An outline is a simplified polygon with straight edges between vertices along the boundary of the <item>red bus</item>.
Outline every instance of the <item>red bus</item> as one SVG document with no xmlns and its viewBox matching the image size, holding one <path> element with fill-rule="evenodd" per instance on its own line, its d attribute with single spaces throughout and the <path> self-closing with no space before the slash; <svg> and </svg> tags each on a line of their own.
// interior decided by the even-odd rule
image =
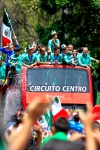
<svg viewBox="0 0 100 150">
<path fill-rule="evenodd" d="M 92 77 L 90 68 L 86 68 L 78 66 L 60 65 L 57 66 L 53 65 L 38 65 L 31 69 L 24 67 L 22 71 L 22 104 L 24 109 L 26 109 L 27 104 L 31 102 L 34 98 L 35 97 L 39 95 L 42 97 L 44 94 L 48 94 L 52 97 L 53 97 L 57 96 L 60 100 L 62 104 L 62 105 L 71 107 L 74 106 L 83 106 L 87 103 L 89 102 L 93 104 L 92 82 Z"/>
</svg>

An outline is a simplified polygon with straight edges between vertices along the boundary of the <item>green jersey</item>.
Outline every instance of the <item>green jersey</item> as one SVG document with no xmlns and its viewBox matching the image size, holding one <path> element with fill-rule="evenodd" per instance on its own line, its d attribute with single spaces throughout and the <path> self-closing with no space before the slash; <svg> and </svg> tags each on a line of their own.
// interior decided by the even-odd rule
<svg viewBox="0 0 100 150">
<path fill-rule="evenodd" d="M 48 58 L 47 54 L 43 55 L 39 54 L 38 57 L 38 61 L 41 62 L 47 62 L 47 56 Z"/>
<path fill-rule="evenodd" d="M 22 54 L 21 55 L 22 63 L 24 58 L 27 54 L 26 52 L 25 52 Z"/>
<path fill-rule="evenodd" d="M 54 134 L 54 135 L 44 139 L 41 145 L 42 146 L 43 146 L 48 142 L 53 139 L 54 139 L 62 141 L 67 141 L 68 139 L 67 135 L 63 132 L 58 132 Z"/>
<path fill-rule="evenodd" d="M 26 56 L 25 54 L 25 57 L 23 59 L 23 63 L 27 65 L 31 65 L 37 62 L 38 60 L 38 56 L 34 54 L 33 53 L 31 57 L 28 53 Z"/>
<path fill-rule="evenodd" d="M 91 65 L 91 58 L 89 54 L 85 55 L 82 53 L 81 55 L 80 53 L 79 60 L 79 65 L 82 66 L 86 67 L 87 65 Z"/>
<path fill-rule="evenodd" d="M 48 49 L 50 49 L 53 54 L 54 52 L 54 48 L 56 47 L 52 39 L 48 41 Z M 59 39 L 55 39 L 57 40 L 55 41 L 59 48 L 60 45 L 60 43 Z"/>
<path fill-rule="evenodd" d="M 13 66 L 14 65 L 16 69 L 17 72 L 21 72 L 22 66 L 22 62 L 21 55 L 16 56 L 15 54 L 11 56 L 10 61 L 11 66 Z"/>
<path fill-rule="evenodd" d="M 0 138 L 0 150 L 6 150 L 5 146 L 2 140 Z"/>
<path fill-rule="evenodd" d="M 6 76 L 5 75 L 6 69 L 6 65 L 3 61 L 2 64 L 0 66 L 0 80 L 4 80 L 3 79 L 5 80 Z"/>
<path fill-rule="evenodd" d="M 71 54 L 67 54 L 63 53 L 62 56 L 62 62 L 65 64 L 71 64 L 72 62 L 72 60 L 73 56 Z"/>
<path fill-rule="evenodd" d="M 54 63 L 56 62 L 54 61 L 58 61 L 59 64 L 62 64 L 62 55 L 60 54 L 59 53 L 56 57 L 53 52 L 51 55 L 51 62 Z"/>
</svg>

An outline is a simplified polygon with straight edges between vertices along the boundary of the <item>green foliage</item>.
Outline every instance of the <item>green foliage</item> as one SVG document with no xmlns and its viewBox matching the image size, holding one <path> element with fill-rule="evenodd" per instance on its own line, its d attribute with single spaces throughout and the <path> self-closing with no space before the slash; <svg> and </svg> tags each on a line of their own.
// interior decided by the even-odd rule
<svg viewBox="0 0 100 150">
<path fill-rule="evenodd" d="M 51 15 L 55 13 L 57 13 L 57 11 L 61 11 L 61 15 L 58 19 L 58 20 L 56 19 L 57 22 L 59 19 L 63 30 L 60 31 L 63 31 L 62 38 L 63 36 L 62 40 L 65 41 L 65 40 L 69 42 L 69 43 L 73 43 L 76 47 L 84 46 L 86 45 L 92 47 L 94 47 L 94 45 L 99 45 L 100 43 L 100 39 L 98 38 L 100 34 L 100 29 L 99 31 L 100 23 L 100 9 L 99 5 L 97 6 L 100 2 L 95 0 L 96 1 L 90 0 L 83 0 L 79 1 L 73 0 L 61 0 L 63 1 L 57 0 L 53 1 L 51 0 L 43 1 L 45 0 L 41 0 L 38 2 L 42 5 L 39 5 L 47 12 Z M 67 37 L 64 39 L 64 35 L 66 32 Z M 67 7 L 68 10 L 67 15 L 65 12 Z M 52 27 L 55 22 L 55 19 L 54 21 L 51 25 Z M 62 28 L 59 28 L 58 33 L 59 31 Z M 48 7 L 49 5 L 49 9 Z M 48 29 L 48 26 L 47 27 Z"/>
<path fill-rule="evenodd" d="M 40 7 L 46 12 L 51 16 L 54 15 L 54 16 L 58 14 L 59 12 L 59 17 L 57 17 L 53 20 L 48 22 L 48 24 L 44 27 L 45 26 L 41 26 L 41 28 L 38 33 L 38 30 L 37 29 L 38 35 L 40 37 L 41 37 L 39 32 L 41 32 L 41 29 L 44 33 L 44 37 L 41 38 L 43 39 L 39 38 L 42 43 L 43 44 L 48 44 L 45 42 L 49 40 L 49 36 L 50 30 L 55 29 L 58 33 L 59 38 L 62 44 L 63 43 L 67 44 L 71 43 L 77 48 L 85 46 L 87 46 L 91 52 L 91 56 L 94 58 L 99 59 L 100 53 L 100 46 L 99 48 L 100 42 L 100 37 L 99 39 L 100 31 L 100 1 L 98 0 L 77 0 L 61 0 L 63 1 L 58 0 L 52 1 L 54 0 L 49 0 L 43 1 L 45 0 L 39 0 Z M 93 63 L 92 67 L 93 71 L 93 75 L 99 80 L 100 76 L 99 77 L 100 66 L 100 62 L 99 64 Z"/>
<path fill-rule="evenodd" d="M 66 45 L 70 43 L 72 43 L 76 49 L 83 46 L 87 46 L 91 52 L 91 56 L 94 58 L 99 59 L 100 53 L 100 37 L 99 39 L 100 33 L 100 0 L 23 0 L 4 0 L 6 1 L 1 1 L 0 10 L 0 14 L 2 19 L 3 9 L 6 6 L 8 13 L 12 19 L 13 27 L 19 42 L 23 51 L 24 47 L 29 43 L 31 43 L 34 41 L 41 43 L 46 46 L 47 46 L 48 40 L 52 37 L 50 36 L 51 30 L 56 30 L 61 43 L 65 43 Z M 93 63 L 93 73 L 99 81 L 100 75 L 99 76 L 100 69 L 100 62 L 99 64 Z"/>
<path fill-rule="evenodd" d="M 57 6 L 57 8 L 58 12 L 59 10 L 66 7 L 66 4 L 68 4 L 68 0 L 61 0 L 63 1 L 59 0 L 55 0 L 55 2 Z"/>
<path fill-rule="evenodd" d="M 100 63 L 93 62 L 92 64 L 93 76 L 95 76 L 96 79 L 100 81 Z M 96 60 L 100 60 L 100 47 L 96 47 L 92 49 L 91 48 L 89 49 L 91 53 L 91 55 L 92 57 L 98 59 Z M 100 86 L 99 87 L 100 89 Z"/>
<path fill-rule="evenodd" d="M 39 7 L 40 7 L 48 13 L 48 14 L 53 15 L 59 11 L 59 9 L 60 9 L 66 5 L 67 1 L 68 0 L 61 0 L 63 1 L 59 0 L 39 0 Z"/>
<path fill-rule="evenodd" d="M 97 95 L 97 99 L 96 104 L 99 105 L 100 105 L 100 92 L 98 92 Z"/>
<path fill-rule="evenodd" d="M 39 0 L 39 7 L 46 11 L 48 13 L 52 15 L 56 13 L 57 11 L 57 6 L 55 0 Z"/>
<path fill-rule="evenodd" d="M 47 29 L 46 31 L 45 28 L 40 25 L 37 25 L 37 29 L 36 30 L 38 34 L 39 38 L 40 36 L 40 41 L 39 39 L 40 43 L 41 43 L 45 45 L 47 45 L 47 41 L 48 37 L 46 33 Z"/>
<path fill-rule="evenodd" d="M 51 24 L 53 25 L 50 25 L 46 28 L 40 25 L 38 25 L 36 29 L 37 33 L 40 38 L 39 39 L 40 43 L 44 44 L 42 45 L 47 45 L 49 40 L 51 37 L 51 31 L 54 30 L 58 31 L 58 35 L 61 40 L 62 38 L 61 34 L 62 32 L 61 33 L 62 29 L 61 31 L 62 26 L 61 22 L 59 20 L 53 23 Z"/>
</svg>

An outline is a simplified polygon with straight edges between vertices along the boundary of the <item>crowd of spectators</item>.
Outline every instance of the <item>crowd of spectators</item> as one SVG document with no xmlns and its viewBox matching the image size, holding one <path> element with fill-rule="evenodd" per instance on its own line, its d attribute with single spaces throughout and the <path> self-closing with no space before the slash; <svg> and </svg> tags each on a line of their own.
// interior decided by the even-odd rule
<svg viewBox="0 0 100 150">
<path fill-rule="evenodd" d="M 62 116 L 57 118 L 53 123 L 51 132 L 49 133 L 48 137 L 45 135 L 43 135 L 43 131 L 41 127 L 41 125 L 37 125 L 36 123 L 38 118 L 49 110 L 51 106 L 51 100 L 49 96 L 50 95 L 47 95 L 43 97 L 38 97 L 30 103 L 26 111 L 19 114 L 17 120 L 15 115 L 14 117 L 13 115 L 12 123 L 13 121 L 13 125 L 8 124 L 7 129 L 5 132 L 3 140 L 3 147 L 5 147 L 6 148 L 2 150 L 4 150 L 7 148 L 9 150 L 36 150 L 34 149 L 43 150 L 75 150 L 73 149 L 82 150 L 99 150 L 100 146 L 100 123 L 96 121 L 94 122 L 93 123 L 92 107 L 89 103 L 87 106 L 87 112 L 85 113 L 79 113 L 79 119 L 84 126 L 84 132 L 80 133 L 74 130 L 70 132 L 70 126 L 69 121 L 66 117 Z"/>
</svg>

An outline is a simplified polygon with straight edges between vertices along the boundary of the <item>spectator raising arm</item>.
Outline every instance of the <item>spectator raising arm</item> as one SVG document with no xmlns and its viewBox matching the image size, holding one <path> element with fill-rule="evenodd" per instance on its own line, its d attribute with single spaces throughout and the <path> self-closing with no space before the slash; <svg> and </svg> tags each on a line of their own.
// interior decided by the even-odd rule
<svg viewBox="0 0 100 150">
<path fill-rule="evenodd" d="M 9 51 L 5 48 L 8 48 L 8 46 L 5 47 L 1 47 L 0 50 L 2 52 L 6 54 L 8 54 Z"/>
<path fill-rule="evenodd" d="M 89 103 L 87 106 L 87 113 L 81 113 L 80 116 L 81 120 L 83 123 L 85 128 L 86 134 L 86 150 L 96 150 L 96 145 L 95 141 L 93 137 L 93 135 L 92 131 L 93 133 L 92 128 L 92 107 Z"/>
<path fill-rule="evenodd" d="M 91 61 L 96 61 L 94 62 L 99 63 L 100 61 L 100 60 L 94 59 L 96 58 L 91 57 Z"/>
<path fill-rule="evenodd" d="M 41 98 L 42 97 L 36 97 L 29 105 L 27 109 L 27 114 L 28 114 L 27 118 L 23 120 L 23 127 L 19 133 L 18 133 L 12 141 L 10 145 L 9 146 L 9 150 L 25 150 L 26 147 L 29 139 L 31 127 L 33 126 L 39 117 L 43 114 L 47 112 L 47 111 L 50 107 L 50 97 L 47 95 Z"/>
</svg>

